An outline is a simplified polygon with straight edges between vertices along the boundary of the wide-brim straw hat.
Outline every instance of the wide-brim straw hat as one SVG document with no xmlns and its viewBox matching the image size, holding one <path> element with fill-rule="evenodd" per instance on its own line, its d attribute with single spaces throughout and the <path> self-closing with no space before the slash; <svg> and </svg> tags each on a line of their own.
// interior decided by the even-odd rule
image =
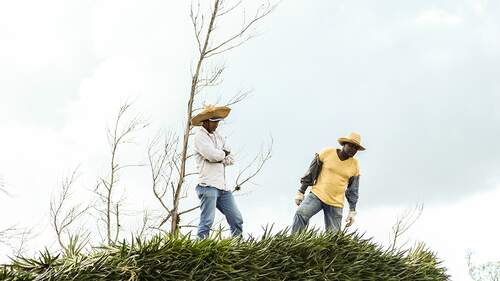
<svg viewBox="0 0 500 281">
<path fill-rule="evenodd" d="M 202 111 L 191 119 L 191 124 L 194 126 L 198 126 L 202 125 L 203 121 L 210 119 L 222 119 L 226 118 L 229 114 L 231 110 L 229 107 L 223 106 L 205 105 Z"/>
<path fill-rule="evenodd" d="M 347 135 L 349 136 L 339 138 L 338 140 L 339 144 L 343 145 L 346 143 L 351 143 L 356 145 L 360 148 L 358 149 L 362 151 L 366 150 L 365 147 L 362 146 L 361 141 L 361 137 L 358 133 L 352 132 Z"/>
</svg>

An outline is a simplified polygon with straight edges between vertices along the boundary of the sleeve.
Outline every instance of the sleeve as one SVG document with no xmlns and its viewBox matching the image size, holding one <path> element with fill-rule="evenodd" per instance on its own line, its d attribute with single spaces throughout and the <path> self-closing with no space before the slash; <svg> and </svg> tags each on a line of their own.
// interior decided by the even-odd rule
<svg viewBox="0 0 500 281">
<path fill-rule="evenodd" d="M 227 139 L 228 138 L 220 136 L 223 141 L 223 150 L 230 152 L 230 154 L 226 156 L 222 162 L 224 165 L 225 166 L 229 166 L 234 165 L 235 161 L 233 154 L 231 153 L 231 149 L 227 142 Z"/>
<path fill-rule="evenodd" d="M 359 196 L 359 175 L 356 176 L 354 176 L 349 179 L 349 183 L 345 193 L 345 195 L 349 204 L 350 210 L 355 212 L 357 203 Z"/>
<path fill-rule="evenodd" d="M 298 192 L 305 193 L 306 189 L 310 186 L 314 185 L 321 171 L 323 162 L 319 159 L 319 154 L 316 154 L 313 160 L 310 165 L 308 170 L 304 176 L 300 179 L 301 186 Z"/>
<path fill-rule="evenodd" d="M 221 139 L 223 140 L 223 150 L 225 150 L 229 152 L 231 152 L 231 149 L 227 142 L 227 138 L 226 137 L 222 137 L 221 135 Z"/>
<path fill-rule="evenodd" d="M 208 135 L 200 133 L 199 133 L 195 135 L 195 140 L 194 142 L 196 151 L 202 155 L 207 161 L 212 162 L 219 162 L 225 159 L 225 155 L 224 151 L 216 148 Z"/>
</svg>

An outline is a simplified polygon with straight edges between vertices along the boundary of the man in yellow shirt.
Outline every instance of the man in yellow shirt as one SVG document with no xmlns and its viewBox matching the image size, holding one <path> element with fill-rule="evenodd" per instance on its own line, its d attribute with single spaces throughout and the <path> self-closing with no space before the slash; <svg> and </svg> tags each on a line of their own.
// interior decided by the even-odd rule
<svg viewBox="0 0 500 281">
<path fill-rule="evenodd" d="M 347 198 L 350 209 L 346 222 L 347 228 L 353 224 L 356 213 L 356 205 L 358 198 L 359 181 L 360 171 L 357 159 L 353 158 L 356 152 L 366 150 L 361 144 L 361 138 L 359 134 L 355 133 L 350 133 L 347 137 L 339 138 L 338 141 L 342 148 L 328 148 L 316 155 L 310 166 L 308 171 L 305 176 L 301 178 L 301 186 L 295 198 L 295 202 L 299 207 L 295 214 L 292 229 L 293 234 L 306 228 L 311 217 L 323 210 L 326 230 L 335 232 L 340 230 L 342 218 L 342 212 L 344 205 L 344 198 Z M 311 192 L 304 198 L 304 194 L 308 186 L 312 186 Z"/>
</svg>

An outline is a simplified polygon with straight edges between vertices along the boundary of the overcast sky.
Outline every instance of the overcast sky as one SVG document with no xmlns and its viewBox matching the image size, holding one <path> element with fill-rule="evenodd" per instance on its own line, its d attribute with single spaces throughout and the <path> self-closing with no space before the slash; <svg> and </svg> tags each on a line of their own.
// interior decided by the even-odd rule
<svg viewBox="0 0 500 281">
<path fill-rule="evenodd" d="M 362 175 L 356 228 L 387 245 L 391 226 L 402 211 L 418 203 L 424 203 L 424 212 L 407 237 L 412 241 L 425 241 L 444 261 L 455 281 L 468 280 L 465 253 L 472 248 L 482 260 L 499 260 L 500 227 L 496 216 L 500 211 L 497 201 L 500 197 L 500 112 L 500 2 L 487 0 L 433 1 L 367 1 L 309 1 L 285 0 L 274 13 L 263 21 L 256 32 L 261 35 L 217 61 L 228 66 L 222 86 L 202 97 L 199 101 L 214 102 L 218 97 L 229 98 L 240 89 L 254 89 L 251 97 L 235 107 L 221 129 L 226 134 L 241 164 L 230 171 L 233 175 L 273 136 L 274 142 L 273 157 L 255 182 L 259 184 L 247 187 L 237 200 L 244 217 L 246 233 L 259 234 L 262 225 L 273 223 L 277 229 L 290 225 L 295 209 L 293 199 L 301 178 L 315 152 L 336 144 L 336 139 L 352 130 L 360 133 L 367 150 L 358 154 Z M 1 229 L 15 224 L 34 228 L 37 235 L 30 247 L 39 248 L 53 240 L 48 215 L 50 196 L 62 178 L 79 165 L 81 175 L 77 184 L 78 201 L 91 201 L 91 190 L 97 178 L 106 174 L 108 154 L 106 131 L 121 104 L 134 100 L 133 111 L 152 122 L 151 126 L 137 135 L 135 142 L 122 150 L 119 160 L 126 164 L 144 162 L 147 142 L 160 130 L 181 131 L 190 83 L 190 66 L 195 58 L 193 33 L 189 18 L 189 5 L 179 1 L 117 1 L 18 0 L 0 2 L 0 173 L 12 197 L 0 193 Z M 161 210 L 152 195 L 146 168 L 130 168 L 120 178 L 128 215 L 126 230 L 133 231 L 141 221 L 141 210 Z M 241 23 L 231 18 L 221 24 L 221 38 L 227 28 Z M 322 215 L 317 215 L 313 222 L 322 227 Z M 185 207 L 196 202 L 192 196 L 185 201 Z M 81 224 L 91 229 L 90 220 Z"/>
</svg>

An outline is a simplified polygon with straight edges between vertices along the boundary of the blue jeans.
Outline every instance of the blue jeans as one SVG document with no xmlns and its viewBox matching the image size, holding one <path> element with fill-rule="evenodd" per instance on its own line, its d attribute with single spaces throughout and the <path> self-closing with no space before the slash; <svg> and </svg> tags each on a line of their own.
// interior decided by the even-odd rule
<svg viewBox="0 0 500 281">
<path fill-rule="evenodd" d="M 197 185 L 196 190 L 198 197 L 201 202 L 201 207 L 200 205 L 201 212 L 197 235 L 201 239 L 207 238 L 214 221 L 216 208 L 223 214 L 224 214 L 229 225 L 233 237 L 240 236 L 242 235 L 242 230 L 243 220 L 241 214 L 236 205 L 233 195 L 231 191 L 223 191 L 211 186 L 205 186 Z"/>
<path fill-rule="evenodd" d="M 295 214 L 292 229 L 292 234 L 304 230 L 308 225 L 310 218 L 316 214 L 322 209 L 324 214 L 325 228 L 326 230 L 336 232 L 340 230 L 342 218 L 342 208 L 334 207 L 326 204 L 321 201 L 317 196 L 310 192 L 305 198 L 303 202 L 300 205 Z"/>
</svg>

